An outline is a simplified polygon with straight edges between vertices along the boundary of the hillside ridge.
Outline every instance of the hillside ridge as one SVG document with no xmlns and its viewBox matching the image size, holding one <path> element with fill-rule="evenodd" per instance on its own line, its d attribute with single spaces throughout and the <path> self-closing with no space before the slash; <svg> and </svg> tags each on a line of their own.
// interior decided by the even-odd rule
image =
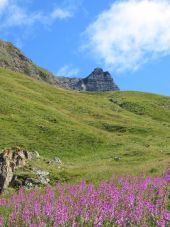
<svg viewBox="0 0 170 227">
<path fill-rule="evenodd" d="M 57 86 L 60 86 L 60 84 L 56 77 L 51 73 L 45 69 L 42 68 L 36 65 L 28 58 L 24 55 L 22 51 L 13 45 L 12 43 L 3 41 L 4 40 L 0 40 L 0 67 L 12 70 L 12 71 L 22 73 L 27 75 L 38 80 L 42 80 L 48 82 L 49 84 L 53 84 Z"/>
<path fill-rule="evenodd" d="M 79 91 L 102 92 L 117 90 L 119 90 L 118 86 L 115 84 L 109 72 L 103 72 L 103 70 L 99 68 L 97 68 L 87 77 L 83 79 L 77 78 L 60 77 L 56 76 L 52 73 L 47 70 L 40 67 L 35 64 L 28 58 L 23 54 L 21 50 L 20 50 L 11 43 L 0 40 L 0 67 L 12 70 L 13 71 L 25 74 L 38 80 L 42 80 L 46 82 L 55 86 Z"/>
</svg>

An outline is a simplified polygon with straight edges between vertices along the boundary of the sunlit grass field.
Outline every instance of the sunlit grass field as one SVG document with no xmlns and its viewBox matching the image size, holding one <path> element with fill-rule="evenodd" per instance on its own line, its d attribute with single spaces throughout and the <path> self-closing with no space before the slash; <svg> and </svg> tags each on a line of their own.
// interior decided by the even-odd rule
<svg viewBox="0 0 170 227">
<path fill-rule="evenodd" d="M 58 169 L 48 165 L 40 159 L 39 161 L 33 161 L 29 164 L 39 167 L 43 167 L 52 173 L 53 181 L 57 179 L 65 181 L 79 181 L 82 179 L 89 181 L 97 182 L 103 179 L 108 179 L 114 175 L 137 175 L 141 174 L 150 175 L 162 175 L 170 164 L 170 97 L 146 93 L 127 91 L 129 92 L 86 93 L 66 90 L 49 85 L 44 82 L 35 80 L 27 76 L 4 69 L 0 69 L 0 148 L 15 146 L 20 146 L 30 150 L 37 150 L 43 158 L 51 159 L 56 156 L 62 160 L 63 164 L 62 168 Z"/>
</svg>

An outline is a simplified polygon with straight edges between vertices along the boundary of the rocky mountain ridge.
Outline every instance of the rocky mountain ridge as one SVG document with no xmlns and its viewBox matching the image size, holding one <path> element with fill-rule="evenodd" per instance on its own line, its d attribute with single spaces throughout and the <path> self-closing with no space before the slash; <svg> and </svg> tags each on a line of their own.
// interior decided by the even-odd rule
<svg viewBox="0 0 170 227">
<path fill-rule="evenodd" d="M 0 40 L 0 67 L 9 69 L 13 71 L 25 74 L 29 76 L 38 80 L 42 80 L 46 82 L 55 86 L 79 91 L 100 92 L 119 90 L 118 86 L 115 84 L 109 72 L 105 72 L 100 68 L 96 68 L 89 76 L 82 79 L 80 78 L 76 78 L 60 77 L 56 76 L 47 70 L 40 67 L 35 64 L 28 58 L 16 47 L 11 43 Z"/>
<path fill-rule="evenodd" d="M 82 79 L 78 78 L 69 78 L 63 77 L 59 78 L 60 82 L 64 85 L 63 86 L 70 88 L 74 90 L 82 91 L 97 92 L 103 92 L 110 91 L 119 90 L 118 86 L 115 83 L 112 78 L 111 74 L 108 72 L 104 72 L 103 69 L 99 68 L 95 68 L 94 70 L 89 76 Z"/>
</svg>

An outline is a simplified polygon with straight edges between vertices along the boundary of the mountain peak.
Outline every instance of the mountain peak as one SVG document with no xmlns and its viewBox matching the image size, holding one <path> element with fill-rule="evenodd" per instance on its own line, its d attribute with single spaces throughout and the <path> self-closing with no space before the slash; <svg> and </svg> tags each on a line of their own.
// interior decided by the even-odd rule
<svg viewBox="0 0 170 227">
<path fill-rule="evenodd" d="M 110 91 L 119 90 L 118 86 L 114 83 L 113 79 L 110 73 L 106 71 L 105 73 L 102 68 L 95 68 L 91 74 L 87 77 L 83 79 L 84 86 L 87 92 L 88 91 L 92 91 L 103 92 Z"/>
<path fill-rule="evenodd" d="M 93 72 L 97 74 L 103 73 L 103 69 L 101 68 L 95 68 Z"/>
<path fill-rule="evenodd" d="M 39 80 L 43 80 L 50 84 L 61 87 L 80 91 L 101 92 L 117 90 L 120 90 L 114 82 L 110 73 L 108 72 L 104 72 L 102 68 L 95 68 L 91 74 L 87 77 L 83 79 L 77 78 L 58 77 L 53 75 L 53 74 L 46 70 L 40 67 L 35 64 L 28 58 L 24 55 L 25 54 L 11 43 L 0 40 L 0 67 L 9 69 L 13 71 L 25 74 L 31 77 Z"/>
</svg>

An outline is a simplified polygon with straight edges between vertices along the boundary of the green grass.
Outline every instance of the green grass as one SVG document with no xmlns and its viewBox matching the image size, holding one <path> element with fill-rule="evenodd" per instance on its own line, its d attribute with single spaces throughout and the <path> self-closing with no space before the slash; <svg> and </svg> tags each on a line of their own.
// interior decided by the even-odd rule
<svg viewBox="0 0 170 227">
<path fill-rule="evenodd" d="M 36 150 L 43 156 L 50 159 L 57 156 L 64 162 L 63 170 L 51 169 L 56 178 L 77 181 L 84 178 L 90 181 L 97 181 L 101 179 L 107 179 L 113 175 L 130 174 L 141 174 L 141 173 L 153 175 L 162 174 L 170 163 L 170 97 L 138 92 L 123 92 L 93 93 L 83 93 L 57 88 L 40 81 L 37 81 L 24 75 L 6 70 L 0 68 L 0 148 L 10 147 L 15 145 L 24 147 L 30 150 Z M 114 159 L 116 156 L 121 157 L 120 162 Z M 52 168 L 46 165 L 45 168 Z M 41 162 L 36 164 L 41 166 Z"/>
</svg>

